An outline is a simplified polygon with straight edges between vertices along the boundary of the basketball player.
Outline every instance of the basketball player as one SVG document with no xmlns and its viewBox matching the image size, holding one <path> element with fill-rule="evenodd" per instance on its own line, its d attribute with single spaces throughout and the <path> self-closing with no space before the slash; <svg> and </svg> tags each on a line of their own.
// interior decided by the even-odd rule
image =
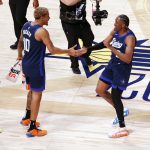
<svg viewBox="0 0 150 150">
<path fill-rule="evenodd" d="M 49 18 L 50 20 L 48 9 L 44 7 L 37 7 L 34 12 L 34 15 L 35 21 L 32 22 L 28 22 L 23 26 L 20 39 L 19 38 L 18 51 L 18 60 L 22 60 L 22 52 L 24 48 L 24 56 L 22 62 L 22 68 L 26 78 L 26 83 L 31 86 L 30 87 L 30 91 L 28 92 L 27 109 L 25 117 L 22 119 L 21 124 L 26 125 L 26 126 L 30 124 L 30 126 L 26 134 L 29 137 L 39 136 L 43 136 L 47 134 L 47 131 L 38 129 L 39 123 L 40 122 L 36 122 L 36 120 L 38 115 L 42 93 L 45 89 L 45 74 L 44 59 L 46 47 L 47 47 L 50 53 L 55 54 L 68 54 L 72 56 L 77 56 L 81 55 L 87 51 L 81 50 L 77 51 L 72 48 L 65 50 L 55 47 L 52 42 L 50 38 L 50 36 L 48 32 L 43 26 L 48 24 Z"/>
<path fill-rule="evenodd" d="M 125 128 L 125 124 L 123 112 L 124 108 L 121 98 L 122 93 L 127 87 L 131 71 L 132 65 L 132 61 L 134 48 L 136 44 L 136 38 L 133 32 L 128 28 L 129 24 L 129 19 L 126 15 L 122 14 L 117 17 L 114 24 L 114 28 L 108 36 L 104 41 L 98 44 L 88 48 L 88 51 L 91 50 L 101 49 L 106 47 L 112 51 L 111 59 L 99 78 L 96 89 L 97 94 L 101 96 L 109 103 L 115 108 L 119 123 L 120 129 L 115 132 L 109 135 L 113 138 L 118 138 L 123 136 L 127 136 L 129 133 L 127 129 Z M 112 89 L 110 94 L 107 90 L 110 85 Z"/>
</svg>

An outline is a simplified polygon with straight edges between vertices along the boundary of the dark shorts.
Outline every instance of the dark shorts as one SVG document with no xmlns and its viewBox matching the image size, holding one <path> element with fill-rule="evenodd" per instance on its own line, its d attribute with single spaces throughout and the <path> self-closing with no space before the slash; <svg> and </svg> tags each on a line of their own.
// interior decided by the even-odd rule
<svg viewBox="0 0 150 150">
<path fill-rule="evenodd" d="M 32 91 L 36 91 L 39 92 L 45 90 L 45 71 L 44 67 L 41 72 L 41 70 L 38 69 L 40 68 L 35 69 L 35 68 L 31 70 L 30 69 L 26 69 L 24 66 L 23 71 L 23 72 L 25 76 L 26 80 L 26 85 L 27 83 L 30 87 L 31 92 Z"/>
<path fill-rule="evenodd" d="M 131 71 L 131 65 L 126 64 L 121 62 L 114 62 L 110 61 L 108 65 L 107 67 L 106 65 L 106 67 L 100 76 L 99 79 L 110 85 L 113 88 L 119 88 L 121 90 L 125 90 L 127 88 L 130 75 Z"/>
</svg>

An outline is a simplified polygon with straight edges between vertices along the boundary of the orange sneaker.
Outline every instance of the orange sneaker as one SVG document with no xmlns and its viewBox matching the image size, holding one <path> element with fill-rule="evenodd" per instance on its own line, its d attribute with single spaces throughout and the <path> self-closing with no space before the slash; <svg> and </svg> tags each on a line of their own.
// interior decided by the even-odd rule
<svg viewBox="0 0 150 150">
<path fill-rule="evenodd" d="M 110 134 L 109 135 L 110 138 L 118 138 L 122 137 L 127 136 L 129 135 L 129 131 L 125 128 L 120 128 L 119 130 Z"/>
<path fill-rule="evenodd" d="M 47 130 L 33 129 L 34 130 L 27 131 L 26 136 L 29 137 L 41 136 L 45 136 L 47 134 Z"/>
<path fill-rule="evenodd" d="M 30 125 L 30 119 L 22 119 L 20 123 L 24 126 L 26 126 Z M 39 127 L 40 126 L 40 122 L 36 122 L 36 127 Z"/>
</svg>

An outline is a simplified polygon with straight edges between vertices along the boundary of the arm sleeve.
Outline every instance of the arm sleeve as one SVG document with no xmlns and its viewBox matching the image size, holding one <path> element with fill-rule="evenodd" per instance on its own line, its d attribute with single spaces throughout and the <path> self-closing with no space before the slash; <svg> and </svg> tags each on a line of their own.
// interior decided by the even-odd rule
<svg viewBox="0 0 150 150">
<path fill-rule="evenodd" d="M 87 48 L 88 51 L 91 51 L 101 49 L 106 48 L 106 47 L 103 42 L 103 41 L 99 43 L 94 45 Z"/>
</svg>

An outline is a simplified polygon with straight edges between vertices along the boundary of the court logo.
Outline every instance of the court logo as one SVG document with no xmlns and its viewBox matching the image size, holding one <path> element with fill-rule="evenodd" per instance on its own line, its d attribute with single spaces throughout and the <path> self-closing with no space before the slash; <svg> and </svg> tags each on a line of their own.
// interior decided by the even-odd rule
<svg viewBox="0 0 150 150">
<path fill-rule="evenodd" d="M 138 85 L 138 87 L 144 83 L 144 84 L 141 89 L 145 88 L 145 89 L 142 95 L 142 99 L 146 101 L 150 101 L 150 83 L 149 79 L 146 86 L 144 80 L 146 80 L 150 75 L 150 46 L 144 46 L 144 43 L 149 40 L 147 39 L 143 39 L 145 40 L 138 40 L 135 48 L 134 53 L 132 64 L 131 79 L 135 79 L 133 80 L 131 80 L 128 86 L 134 85 Z M 105 67 L 108 63 L 110 59 L 111 53 L 111 51 L 106 48 L 98 50 L 93 50 L 90 56 L 90 57 L 93 63 L 91 66 L 87 66 L 86 62 L 85 61 L 82 57 L 79 58 L 81 61 L 87 78 L 91 77 L 93 75 L 98 72 L 101 72 Z M 133 90 L 131 94 L 122 98 L 127 99 L 135 99 L 137 95 L 138 95 L 140 91 L 136 90 Z M 69 59 L 69 57 L 65 55 L 54 55 L 46 54 L 46 57 L 64 59 Z M 79 41 L 79 48 L 82 47 L 82 43 L 83 42 Z M 93 44 L 96 44 L 96 42 L 93 42 Z"/>
</svg>

